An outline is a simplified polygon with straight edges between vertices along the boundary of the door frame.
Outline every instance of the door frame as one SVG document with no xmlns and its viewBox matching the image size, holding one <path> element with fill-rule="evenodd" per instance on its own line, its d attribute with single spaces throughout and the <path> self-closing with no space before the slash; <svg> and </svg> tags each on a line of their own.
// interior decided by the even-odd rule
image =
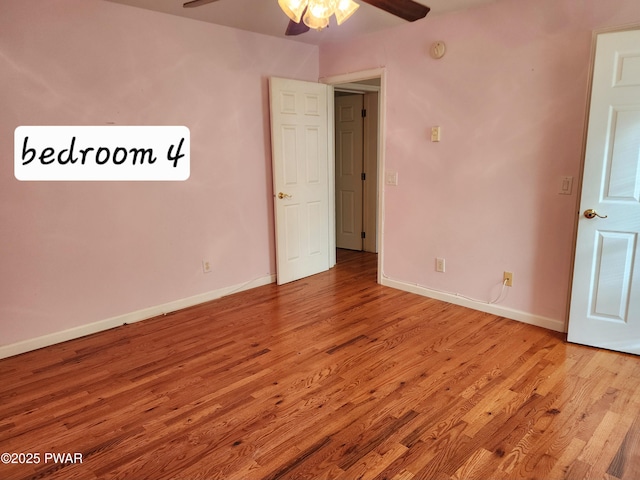
<svg viewBox="0 0 640 480">
<path fill-rule="evenodd" d="M 578 187 L 576 190 L 576 212 L 574 220 L 574 233 L 571 254 L 572 261 L 569 279 L 569 285 L 565 316 L 564 333 L 568 332 L 571 304 L 573 296 L 573 281 L 575 270 L 578 230 L 578 223 L 580 220 L 580 211 L 586 158 L 587 138 L 591 105 L 592 89 L 597 42 L 598 35 L 602 34 L 628 31 L 640 29 L 640 23 L 635 23 L 621 26 L 607 27 L 596 29 L 592 31 L 590 55 L 590 59 L 588 67 L 588 81 L 585 104 L 585 115 L 583 127 L 582 143 Z"/>
<path fill-rule="evenodd" d="M 318 80 L 333 87 L 342 84 L 355 83 L 363 80 L 380 79 L 379 95 L 378 100 L 379 119 L 377 145 L 378 143 L 377 186 L 377 211 L 376 234 L 378 245 L 377 274 L 377 283 L 382 283 L 382 268 L 384 256 L 384 239 L 383 234 L 384 228 L 384 190 L 383 185 L 385 160 L 386 102 L 386 68 L 380 68 L 328 76 Z M 329 130 L 330 165 L 329 180 L 329 194 L 330 206 L 330 228 L 332 232 L 330 238 L 330 265 L 334 266 L 336 262 L 335 255 L 336 248 L 335 229 L 335 135 L 333 131 L 335 123 L 335 114 L 334 107 L 330 106 L 329 119 L 333 123 Z"/>
</svg>

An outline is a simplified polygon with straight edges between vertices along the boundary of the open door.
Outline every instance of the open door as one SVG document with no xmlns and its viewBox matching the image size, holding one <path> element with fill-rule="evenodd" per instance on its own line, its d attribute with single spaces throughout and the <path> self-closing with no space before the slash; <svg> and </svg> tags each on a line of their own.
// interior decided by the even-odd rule
<svg viewBox="0 0 640 480">
<path fill-rule="evenodd" d="M 274 200 L 276 244 L 277 283 L 282 284 L 328 270 L 330 266 L 330 236 L 333 231 L 330 227 L 330 209 L 334 203 L 330 201 L 329 174 L 329 94 L 332 87 L 324 84 L 277 78 L 270 78 L 270 100 Z"/>
<path fill-rule="evenodd" d="M 595 58 L 583 180 L 568 334 L 568 341 L 619 351 L 640 354 L 640 249 L 638 239 L 640 232 L 640 30 L 598 35 Z"/>
<path fill-rule="evenodd" d="M 335 95 L 335 191 L 336 217 L 336 247 L 378 253 L 378 196 L 379 142 L 379 100 L 380 78 L 373 78 L 367 80 L 334 85 Z"/>
<path fill-rule="evenodd" d="M 364 230 L 363 225 L 363 184 L 364 180 L 363 149 L 364 122 L 362 113 L 364 109 L 364 96 L 360 94 L 335 95 L 335 131 L 336 151 L 335 155 L 336 229 L 336 247 L 350 250 L 363 251 Z"/>
</svg>

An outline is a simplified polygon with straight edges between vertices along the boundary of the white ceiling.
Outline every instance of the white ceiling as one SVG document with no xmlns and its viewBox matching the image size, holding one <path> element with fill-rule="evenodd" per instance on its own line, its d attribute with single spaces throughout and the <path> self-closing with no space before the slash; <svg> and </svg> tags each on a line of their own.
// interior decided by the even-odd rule
<svg viewBox="0 0 640 480">
<path fill-rule="evenodd" d="M 361 6 L 355 14 L 341 26 L 335 25 L 333 18 L 330 27 L 320 32 L 312 31 L 293 37 L 285 37 L 284 32 L 290 19 L 280 10 L 276 0 L 221 0 L 195 8 L 183 8 L 182 4 L 187 0 L 106 0 L 113 2 L 217 24 L 313 44 L 337 41 L 353 36 L 403 24 L 404 20 L 362 2 L 359 2 Z M 451 11 L 466 9 L 497 0 L 415 0 L 432 8 L 427 17 L 418 22 L 425 22 L 432 16 Z"/>
</svg>

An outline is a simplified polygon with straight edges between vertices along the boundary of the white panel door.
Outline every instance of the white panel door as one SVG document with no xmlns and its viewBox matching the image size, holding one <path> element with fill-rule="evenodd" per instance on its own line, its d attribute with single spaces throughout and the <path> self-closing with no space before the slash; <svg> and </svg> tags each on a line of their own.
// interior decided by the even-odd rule
<svg viewBox="0 0 640 480">
<path fill-rule="evenodd" d="M 363 168 L 363 96 L 359 94 L 337 96 L 335 100 L 336 158 L 335 178 L 336 192 L 336 246 L 340 248 L 362 251 L 363 247 L 363 182 L 362 178 Z"/>
<path fill-rule="evenodd" d="M 640 230 L 640 30 L 598 35 L 594 68 L 581 202 L 576 251 L 568 336 L 568 341 L 619 351 L 640 354 L 640 253 L 638 237 Z M 588 209 L 594 211 L 600 216 L 586 215 Z"/>
<path fill-rule="evenodd" d="M 328 163 L 329 155 L 328 142 L 328 96 L 329 89 L 328 85 L 278 78 L 270 78 L 270 96 L 273 174 L 276 242 L 277 283 L 282 284 L 328 270 L 329 266 L 329 204 Z"/>
</svg>

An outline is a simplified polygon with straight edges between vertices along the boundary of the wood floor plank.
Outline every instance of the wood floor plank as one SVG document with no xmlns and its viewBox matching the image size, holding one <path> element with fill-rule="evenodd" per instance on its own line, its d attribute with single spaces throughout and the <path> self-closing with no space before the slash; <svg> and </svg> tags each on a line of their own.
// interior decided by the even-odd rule
<svg viewBox="0 0 640 480">
<path fill-rule="evenodd" d="M 617 450 L 615 455 L 607 469 L 607 474 L 620 479 L 627 479 L 640 478 L 640 419 L 636 416 L 626 432 L 622 442 Z"/>
<path fill-rule="evenodd" d="M 81 453 L 83 462 L 0 463 L 1 479 L 282 479 L 303 478 L 326 479 L 578 479 L 594 477 L 615 480 L 640 478 L 640 357 L 566 343 L 562 334 L 375 284 L 377 255 L 340 250 L 335 269 L 284 286 L 268 285 L 176 312 L 0 361 L 0 452 Z"/>
<path fill-rule="evenodd" d="M 484 480 L 490 477 L 491 473 L 496 469 L 492 465 L 494 462 L 494 453 L 481 448 L 472 453 L 462 466 L 457 470 L 451 478 L 453 480 Z"/>
</svg>

